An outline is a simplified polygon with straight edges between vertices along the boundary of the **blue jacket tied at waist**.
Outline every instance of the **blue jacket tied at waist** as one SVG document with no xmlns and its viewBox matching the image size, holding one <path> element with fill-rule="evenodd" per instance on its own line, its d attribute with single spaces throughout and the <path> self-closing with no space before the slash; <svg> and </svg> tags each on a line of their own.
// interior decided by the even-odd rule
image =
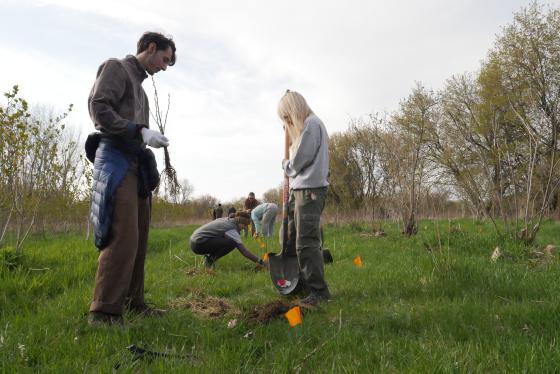
<svg viewBox="0 0 560 374">
<path fill-rule="evenodd" d="M 92 202 L 90 212 L 90 218 L 94 228 L 95 242 L 96 247 L 101 250 L 109 243 L 113 209 L 113 198 L 116 190 L 124 178 L 129 168 L 129 161 L 126 154 L 120 151 L 113 146 L 105 142 L 101 141 L 95 155 L 93 179 L 93 187 Z"/>
</svg>

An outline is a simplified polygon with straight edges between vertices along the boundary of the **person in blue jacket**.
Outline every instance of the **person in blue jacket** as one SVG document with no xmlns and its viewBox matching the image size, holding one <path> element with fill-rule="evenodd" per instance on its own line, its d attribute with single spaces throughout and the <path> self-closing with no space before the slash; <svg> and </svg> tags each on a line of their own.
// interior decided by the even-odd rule
<svg viewBox="0 0 560 374">
<path fill-rule="evenodd" d="M 278 212 L 278 206 L 273 203 L 262 203 L 254 208 L 251 212 L 251 218 L 255 226 L 255 231 L 257 235 L 266 237 L 270 237 L 273 235 L 275 222 Z"/>
</svg>

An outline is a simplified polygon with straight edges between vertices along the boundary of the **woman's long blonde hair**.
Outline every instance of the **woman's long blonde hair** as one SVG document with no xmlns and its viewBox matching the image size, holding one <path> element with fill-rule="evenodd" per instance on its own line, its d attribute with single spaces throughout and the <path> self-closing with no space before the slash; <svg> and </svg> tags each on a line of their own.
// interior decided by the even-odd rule
<svg viewBox="0 0 560 374">
<path fill-rule="evenodd" d="M 281 99 L 278 105 L 278 115 L 287 127 L 291 143 L 291 153 L 293 154 L 299 144 L 299 138 L 303 130 L 305 120 L 309 115 L 313 114 L 313 112 L 302 95 L 294 91 L 287 90 L 283 97 Z M 294 126 L 288 126 L 288 119 L 290 119 Z"/>
</svg>

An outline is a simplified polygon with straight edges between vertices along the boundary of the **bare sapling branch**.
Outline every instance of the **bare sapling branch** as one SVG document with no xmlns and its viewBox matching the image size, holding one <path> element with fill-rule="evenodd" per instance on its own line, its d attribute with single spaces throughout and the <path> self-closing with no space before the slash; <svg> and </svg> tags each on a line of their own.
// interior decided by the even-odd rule
<svg viewBox="0 0 560 374">
<path fill-rule="evenodd" d="M 164 146 L 164 169 L 162 172 L 162 179 L 165 185 L 165 189 L 169 193 L 170 197 L 174 197 L 179 194 L 181 187 L 178 181 L 176 171 L 171 164 L 168 148 Z M 170 106 L 170 93 L 168 96 L 167 107 L 164 115 L 160 107 L 158 93 L 154 77 L 151 77 L 154 90 L 154 112 L 150 111 L 152 117 L 162 135 L 164 135 Z M 158 191 L 160 186 L 158 186 L 155 191 Z"/>
</svg>

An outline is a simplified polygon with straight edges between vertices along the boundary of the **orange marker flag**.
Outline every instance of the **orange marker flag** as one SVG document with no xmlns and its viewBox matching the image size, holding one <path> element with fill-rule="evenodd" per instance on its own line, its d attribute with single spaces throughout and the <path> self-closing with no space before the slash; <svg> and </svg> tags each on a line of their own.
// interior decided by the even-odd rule
<svg viewBox="0 0 560 374">
<path fill-rule="evenodd" d="M 267 261 L 269 260 L 269 256 L 268 253 L 264 253 L 262 257 L 263 261 Z"/>
<path fill-rule="evenodd" d="M 353 261 L 354 263 L 357 267 L 362 267 L 363 265 L 363 263 L 361 258 L 358 254 L 358 257 L 357 255 Z"/>
<path fill-rule="evenodd" d="M 285 317 L 286 317 L 291 327 L 293 327 L 297 325 L 302 323 L 302 321 L 301 310 L 299 306 L 295 306 L 287 312 L 285 313 Z"/>
</svg>

